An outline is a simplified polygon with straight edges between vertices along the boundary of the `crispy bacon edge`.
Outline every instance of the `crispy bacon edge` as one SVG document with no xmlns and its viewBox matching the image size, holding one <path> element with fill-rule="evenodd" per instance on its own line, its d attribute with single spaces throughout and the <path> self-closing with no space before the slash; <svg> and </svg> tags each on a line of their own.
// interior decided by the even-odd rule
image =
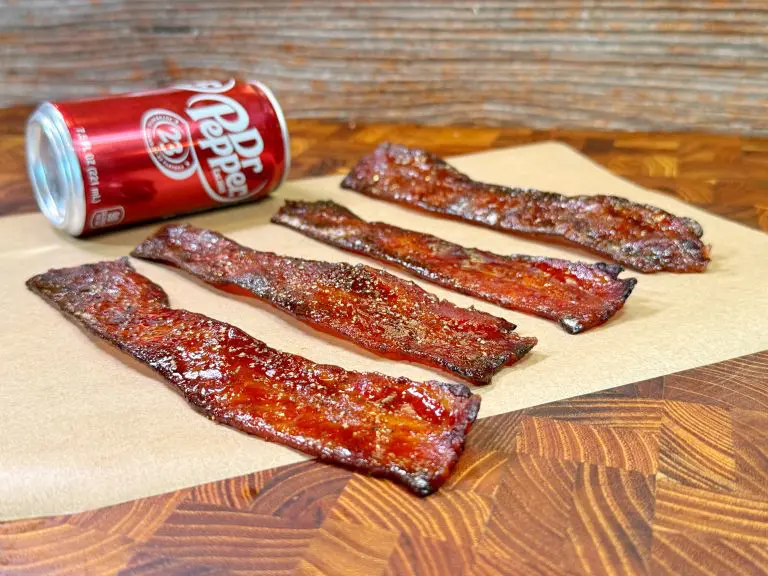
<svg viewBox="0 0 768 576">
<path fill-rule="evenodd" d="M 533 189 L 511 188 L 474 181 L 437 156 L 425 151 L 385 142 L 359 161 L 344 179 L 340 186 L 370 196 L 500 230 L 581 247 L 633 269 L 648 273 L 663 271 L 680 272 L 704 272 L 709 262 L 710 247 L 700 241 L 703 231 L 699 223 L 689 217 L 678 217 L 654 206 L 632 202 L 624 198 L 606 195 L 570 196 Z M 613 226 L 605 226 L 612 221 L 618 222 Z"/>
<path fill-rule="evenodd" d="M 376 373 L 350 372 L 336 366 L 318 364 L 299 356 L 275 350 L 232 325 L 181 309 L 170 309 L 167 296 L 161 287 L 135 271 L 126 257 L 118 260 L 52 270 L 28 279 L 27 287 L 80 326 L 150 367 L 181 392 L 191 406 L 214 421 L 301 451 L 326 462 L 400 482 L 417 495 L 426 496 L 437 490 L 450 475 L 463 449 L 465 438 L 477 416 L 481 399 L 463 385 L 435 381 L 415 382 L 403 377 L 395 378 Z M 294 434 L 278 428 L 258 414 L 248 412 L 248 405 L 225 400 L 237 396 L 252 373 L 242 368 L 253 360 L 271 368 L 283 362 L 292 368 L 298 365 L 303 372 L 302 390 L 315 385 L 313 398 L 325 399 L 334 394 L 349 393 L 342 400 L 353 400 L 356 394 L 366 415 L 378 411 L 360 425 L 372 422 L 387 424 L 386 416 L 399 421 L 410 419 L 412 428 L 390 429 L 390 438 L 411 438 L 419 426 L 429 428 L 417 438 L 437 461 L 411 465 L 408 470 L 396 461 L 396 454 L 383 452 L 378 442 L 366 446 L 365 453 L 352 451 L 339 445 L 324 446 L 321 435 L 314 439 L 309 430 L 301 428 L 299 417 L 287 423 L 294 427 Z M 176 369 L 174 359 L 180 362 L 200 357 L 179 344 L 177 340 L 151 347 L 153 336 L 142 346 L 143 328 L 152 327 L 153 317 L 159 323 L 166 317 L 183 327 L 207 326 L 209 336 L 217 332 L 227 336 L 213 345 L 209 338 L 204 348 L 215 357 L 207 361 L 221 369 L 220 359 L 229 342 L 251 347 L 262 356 L 235 357 L 236 369 L 225 374 L 220 380 L 229 379 L 214 400 L 210 388 Z M 325 407 L 325 423 L 334 422 L 338 431 L 338 412 Z M 332 390 L 317 383 L 327 384 L 337 377 L 341 382 Z M 120 336 L 119 331 L 131 334 L 134 341 Z M 203 338 L 192 340 L 202 346 Z M 291 392 L 285 382 L 285 393 Z M 380 453 L 379 461 L 372 455 Z"/>
<path fill-rule="evenodd" d="M 377 354 L 400 361 L 404 360 L 447 371 L 477 385 L 487 385 L 498 371 L 519 361 L 537 344 L 536 338 L 521 336 L 514 331 L 516 326 L 506 320 L 478 310 L 458 307 L 425 291 L 415 283 L 403 280 L 383 270 L 367 266 L 300 259 L 252 249 L 241 245 L 215 231 L 193 227 L 187 224 L 170 224 L 161 228 L 138 245 L 130 254 L 135 257 L 172 265 L 212 285 L 237 294 L 256 297 L 316 329 L 344 339 Z M 367 316 L 378 325 L 393 327 L 400 337 L 393 338 L 386 333 L 374 333 L 369 326 L 360 326 L 347 318 L 350 308 L 363 307 Z M 370 281 L 373 286 L 380 285 L 410 306 L 393 307 L 378 303 L 378 294 L 365 287 Z M 306 289 L 311 283 L 313 268 L 315 279 L 331 291 L 316 302 L 316 292 Z M 337 299 L 334 306 L 328 306 L 324 300 L 330 294 Z"/>
<path fill-rule="evenodd" d="M 365 221 L 346 208 L 330 200 L 313 202 L 287 200 L 271 219 L 273 223 L 283 225 L 322 242 L 393 265 L 412 274 L 453 290 L 489 301 L 500 306 L 557 321 L 567 333 L 577 334 L 604 323 L 620 310 L 635 286 L 636 278 L 619 279 L 618 275 L 624 270 L 620 265 L 602 263 L 592 264 L 549 258 L 519 255 L 503 256 L 472 248 L 467 248 L 427 234 L 405 229 L 385 223 Z M 530 267 L 530 273 L 525 277 L 535 281 L 546 273 L 546 282 L 562 286 L 564 290 L 574 290 L 573 285 L 590 299 L 589 304 L 564 305 L 554 290 L 542 287 L 537 291 L 535 301 L 524 291 L 522 297 L 514 293 L 514 281 L 495 292 L 493 282 L 481 288 L 463 283 L 460 275 L 462 262 L 468 262 L 476 266 L 485 259 L 489 261 L 488 267 L 492 276 L 499 273 L 497 266 Z M 450 265 L 446 264 L 447 259 L 453 260 Z"/>
</svg>

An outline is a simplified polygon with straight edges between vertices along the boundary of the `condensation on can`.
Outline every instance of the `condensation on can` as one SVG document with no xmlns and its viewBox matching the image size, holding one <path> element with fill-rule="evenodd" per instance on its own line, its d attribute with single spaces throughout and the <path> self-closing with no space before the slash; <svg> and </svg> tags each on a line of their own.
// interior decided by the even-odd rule
<svg viewBox="0 0 768 576">
<path fill-rule="evenodd" d="M 290 164 L 290 145 L 285 119 L 278 101 L 269 89 L 259 82 L 198 82 L 163 90 L 90 100 L 56 103 L 44 102 L 29 117 L 26 133 L 26 153 L 29 178 L 39 209 L 55 227 L 75 236 L 100 232 L 140 222 L 178 215 L 260 198 L 280 186 L 287 175 Z"/>
</svg>

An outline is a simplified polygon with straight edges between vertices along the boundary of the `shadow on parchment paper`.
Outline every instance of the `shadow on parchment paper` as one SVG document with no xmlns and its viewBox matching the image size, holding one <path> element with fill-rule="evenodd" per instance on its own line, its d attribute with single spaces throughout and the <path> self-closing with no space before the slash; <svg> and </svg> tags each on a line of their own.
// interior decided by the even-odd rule
<svg viewBox="0 0 768 576">
<path fill-rule="evenodd" d="M 80 332 L 84 334 L 91 343 L 100 350 L 110 356 L 119 360 L 125 366 L 135 371 L 140 375 L 151 379 L 165 386 L 183 399 L 186 404 L 186 400 L 178 388 L 167 381 L 159 374 L 147 365 L 133 357 L 129 354 L 122 351 L 112 344 L 97 336 L 85 327 L 78 321 L 74 319 L 67 314 L 62 314 L 66 319 L 77 327 Z M 44 300 L 46 305 L 59 312 L 58 308 L 54 306 L 46 300 Z M 105 386 L 109 386 L 109 379 L 105 377 Z"/>
<path fill-rule="evenodd" d="M 177 217 L 136 224 L 113 232 L 76 238 L 57 230 L 58 237 L 66 244 L 75 244 L 82 249 L 87 243 L 87 248 L 98 258 L 100 254 L 110 259 L 115 258 L 114 247 L 125 247 L 125 257 L 135 246 L 160 227 L 172 223 L 182 223 L 194 219 L 194 224 L 199 227 L 209 228 L 225 234 L 244 229 L 259 226 L 270 225 L 270 219 L 282 204 L 282 198 L 268 197 L 241 205 L 217 207 L 206 211 L 181 215 Z"/>
<path fill-rule="evenodd" d="M 628 323 L 642 321 L 649 317 L 664 311 L 662 308 L 654 304 L 653 300 L 637 293 L 638 287 L 642 280 L 640 279 L 633 292 L 626 301 L 624 305 L 616 314 L 603 324 L 589 330 L 584 334 L 605 330 L 622 323 Z M 579 337 L 579 334 L 573 337 Z M 628 314 L 631 310 L 632 314 Z"/>
</svg>

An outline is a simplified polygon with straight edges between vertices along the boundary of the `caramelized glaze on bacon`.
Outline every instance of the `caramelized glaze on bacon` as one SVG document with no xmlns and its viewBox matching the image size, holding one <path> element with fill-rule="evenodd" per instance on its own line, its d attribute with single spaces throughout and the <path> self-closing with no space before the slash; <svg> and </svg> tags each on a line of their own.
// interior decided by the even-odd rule
<svg viewBox="0 0 768 576">
<path fill-rule="evenodd" d="M 372 373 L 351 372 L 335 366 L 317 364 L 302 357 L 275 350 L 232 325 L 184 310 L 170 308 L 165 292 L 122 260 L 54 270 L 28 279 L 27 286 L 84 327 L 154 369 L 181 392 L 194 408 L 217 422 L 299 450 L 325 461 L 397 480 L 421 496 L 435 491 L 447 479 L 461 452 L 466 435 L 477 415 L 480 399 L 462 385 L 432 381 L 419 382 Z"/>
<path fill-rule="evenodd" d="M 402 280 L 384 271 L 366 266 L 298 259 L 249 249 L 215 232 L 186 225 L 168 225 L 140 244 L 133 252 L 134 256 L 174 265 L 213 285 L 253 295 L 316 328 L 344 338 L 369 350 L 395 359 L 413 361 L 447 370 L 478 384 L 488 383 L 495 372 L 519 359 L 535 345 L 537 339 L 520 337 L 514 332 L 515 326 L 503 319 L 472 309 L 463 309 L 426 292 L 414 283 Z"/>
<path fill-rule="evenodd" d="M 506 231 L 546 237 L 583 247 L 628 267 L 644 272 L 670 271 L 679 272 L 703 272 L 709 261 L 709 249 L 700 239 L 703 233 L 699 224 L 690 218 L 678 217 L 658 208 L 613 196 L 569 196 L 532 189 L 511 188 L 474 181 L 436 156 L 425 151 L 392 144 L 382 144 L 371 154 L 363 158 L 343 181 L 342 186 L 374 197 L 396 202 L 439 214 Z"/>
<path fill-rule="evenodd" d="M 272 222 L 285 225 L 323 242 L 393 264 L 416 275 L 451 289 L 487 300 L 501 306 L 555 320 L 569 333 L 574 334 L 604 323 L 621 308 L 636 283 L 635 279 L 616 279 L 622 270 L 621 266 L 599 263 L 594 265 L 564 260 L 520 255 L 504 256 L 481 250 L 463 247 L 428 234 L 420 233 L 379 222 L 367 223 L 347 209 L 331 201 L 311 203 L 289 201 L 273 216 Z"/>
</svg>

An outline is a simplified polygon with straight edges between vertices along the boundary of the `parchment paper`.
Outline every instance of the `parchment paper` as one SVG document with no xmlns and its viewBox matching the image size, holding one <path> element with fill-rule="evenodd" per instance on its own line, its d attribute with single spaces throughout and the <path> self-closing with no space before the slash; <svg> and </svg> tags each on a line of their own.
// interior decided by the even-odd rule
<svg viewBox="0 0 768 576">
<path fill-rule="evenodd" d="M 77 512 L 302 460 L 301 454 L 212 423 L 189 408 L 183 399 L 149 370 L 89 336 L 24 287 L 25 279 L 44 270 L 123 256 L 158 224 L 85 240 L 73 239 L 55 232 L 39 214 L 0 218 L 0 367 L 0 519 Z M 639 282 L 623 311 L 604 327 L 576 336 L 567 335 L 554 323 L 520 314 L 418 281 L 423 287 L 462 306 L 471 305 L 513 321 L 521 334 L 538 336 L 540 342 L 528 358 L 498 374 L 491 386 L 475 389 L 483 395 L 482 417 L 625 384 L 768 349 L 768 236 L 711 215 L 666 195 L 647 191 L 614 176 L 563 145 L 549 143 L 456 158 L 453 164 L 476 178 L 501 184 L 531 186 L 574 194 L 615 194 L 650 203 L 699 220 L 713 249 L 713 260 L 707 273 L 639 275 Z M 373 263 L 306 238 L 268 221 L 284 199 L 335 199 L 364 218 L 385 221 L 500 253 L 524 253 L 595 260 L 586 253 L 531 241 L 466 224 L 435 218 L 338 188 L 339 176 L 287 183 L 275 196 L 258 204 L 213 212 L 187 219 L 197 225 L 216 229 L 249 246 L 301 257 Z M 382 359 L 311 330 L 253 299 L 238 298 L 213 290 L 172 269 L 134 259 L 135 267 L 165 288 L 173 304 L 235 324 L 271 346 L 350 369 L 376 371 L 419 379 L 452 379 L 447 375 L 417 366 Z"/>
</svg>

